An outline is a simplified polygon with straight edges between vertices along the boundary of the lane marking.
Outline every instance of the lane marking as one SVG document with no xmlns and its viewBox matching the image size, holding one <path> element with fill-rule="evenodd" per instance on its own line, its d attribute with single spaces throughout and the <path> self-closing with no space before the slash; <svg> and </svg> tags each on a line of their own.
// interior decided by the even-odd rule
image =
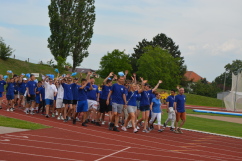
<svg viewBox="0 0 242 161">
<path fill-rule="evenodd" d="M 3 139 L 5 140 L 0 140 L 1 141 L 11 141 L 8 139 Z"/>
<path fill-rule="evenodd" d="M 131 148 L 132 147 L 129 147 L 125 148 L 116 152 L 115 152 L 103 157 L 96 160 L 94 161 L 99 161 L 111 156 L 126 150 Z"/>
<path fill-rule="evenodd" d="M 60 157 L 49 156 L 43 155 L 33 154 L 27 153 L 23 153 L 14 151 L 0 150 L 0 151 L 8 153 L 12 153 L 24 155 L 37 156 L 39 157 L 52 158 L 64 160 L 70 160 L 77 161 L 76 159 L 72 159 Z M 84 160 L 77 160 L 79 161 L 83 161 Z"/>
<path fill-rule="evenodd" d="M 18 137 L 25 138 L 30 138 L 27 136 L 21 136 L 13 135 L 5 134 L 8 136 Z"/>
</svg>

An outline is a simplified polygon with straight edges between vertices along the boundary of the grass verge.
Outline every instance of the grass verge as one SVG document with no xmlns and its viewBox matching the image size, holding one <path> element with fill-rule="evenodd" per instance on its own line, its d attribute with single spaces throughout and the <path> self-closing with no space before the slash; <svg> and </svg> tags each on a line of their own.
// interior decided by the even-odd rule
<svg viewBox="0 0 242 161">
<path fill-rule="evenodd" d="M 9 127 L 19 128 L 24 129 L 36 130 L 37 129 L 50 128 L 47 126 L 35 123 L 25 121 L 12 118 L 1 116 L 0 117 L 0 126 Z"/>
</svg>

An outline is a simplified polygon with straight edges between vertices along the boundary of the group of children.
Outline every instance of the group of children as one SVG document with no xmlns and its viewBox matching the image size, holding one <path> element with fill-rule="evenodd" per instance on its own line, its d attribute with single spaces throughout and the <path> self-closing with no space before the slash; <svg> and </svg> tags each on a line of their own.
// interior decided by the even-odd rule
<svg viewBox="0 0 242 161">
<path fill-rule="evenodd" d="M 185 110 L 185 101 L 186 101 L 183 88 L 179 88 L 179 93 L 175 95 L 176 91 L 171 89 L 171 95 L 166 98 L 168 117 L 162 127 L 161 120 L 162 110 L 161 95 L 156 91 L 162 81 L 158 81 L 157 85 L 152 89 L 150 85 L 142 78 L 140 78 L 141 83 L 138 83 L 136 79 L 136 74 L 131 75 L 132 81 L 126 81 L 127 70 L 125 73 L 120 72 L 116 76 L 112 71 L 104 80 L 100 90 L 95 83 L 95 79 L 88 71 L 86 78 L 82 78 L 82 73 L 79 78 L 74 78 L 69 75 L 58 76 L 54 79 L 48 76 L 42 76 L 42 80 L 37 81 L 34 75 L 30 75 L 30 79 L 24 78 L 24 75 L 13 75 L 4 82 L 2 74 L 0 77 L 0 109 L 2 103 L 4 88 L 6 84 L 7 111 L 14 111 L 16 107 L 24 108 L 24 113 L 29 114 L 41 113 L 47 118 L 57 116 L 57 119 L 67 122 L 71 119 L 73 124 L 80 120 L 82 126 L 86 126 L 90 122 L 98 126 L 105 125 L 105 115 L 109 116 L 108 121 L 109 130 L 111 130 L 119 132 L 120 123 L 122 131 L 127 131 L 127 128 L 133 128 L 133 132 L 137 133 L 140 128 L 143 128 L 142 132 L 150 133 L 148 132 L 154 128 L 153 123 L 157 121 L 158 132 L 162 132 L 169 122 L 171 121 L 171 125 L 170 130 L 176 133 L 182 133 L 181 128 L 186 119 Z M 181 118 L 182 121 L 178 128 L 178 123 Z M 116 83 L 112 84 L 114 80 Z"/>
</svg>

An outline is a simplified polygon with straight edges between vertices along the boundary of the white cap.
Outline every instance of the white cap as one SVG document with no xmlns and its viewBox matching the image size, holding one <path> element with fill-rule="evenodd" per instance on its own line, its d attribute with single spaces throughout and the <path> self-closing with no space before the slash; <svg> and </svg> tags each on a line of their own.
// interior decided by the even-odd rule
<svg viewBox="0 0 242 161">
<path fill-rule="evenodd" d="M 28 79 L 27 78 L 23 78 L 24 81 Z"/>
</svg>

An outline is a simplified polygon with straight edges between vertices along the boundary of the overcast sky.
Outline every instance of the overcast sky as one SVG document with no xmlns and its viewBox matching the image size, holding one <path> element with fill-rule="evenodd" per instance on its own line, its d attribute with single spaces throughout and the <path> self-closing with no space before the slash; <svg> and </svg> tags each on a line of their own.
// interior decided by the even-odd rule
<svg viewBox="0 0 242 161">
<path fill-rule="evenodd" d="M 100 58 L 108 52 L 115 49 L 124 50 L 128 54 L 133 53 L 133 48 L 144 38 L 150 40 L 159 33 L 164 33 L 174 41 L 178 45 L 182 55 L 185 57 L 185 63 L 189 70 L 193 71 L 210 81 L 214 80 L 214 78 L 222 73 L 226 64 L 231 62 L 236 59 L 242 59 L 242 0 L 96 0 L 96 20 L 94 28 L 94 33 L 91 46 L 89 48 L 89 57 L 85 59 L 81 66 L 87 68 L 99 69 Z M 50 36 L 48 10 L 49 0 L 0 0 L 0 36 L 4 38 L 5 42 L 15 49 L 16 58 L 23 59 L 29 58 L 33 62 L 37 62 L 41 60 L 45 62 L 53 58 L 47 46 L 47 38 Z M 72 63 L 72 59 L 68 58 L 68 62 Z"/>
</svg>

